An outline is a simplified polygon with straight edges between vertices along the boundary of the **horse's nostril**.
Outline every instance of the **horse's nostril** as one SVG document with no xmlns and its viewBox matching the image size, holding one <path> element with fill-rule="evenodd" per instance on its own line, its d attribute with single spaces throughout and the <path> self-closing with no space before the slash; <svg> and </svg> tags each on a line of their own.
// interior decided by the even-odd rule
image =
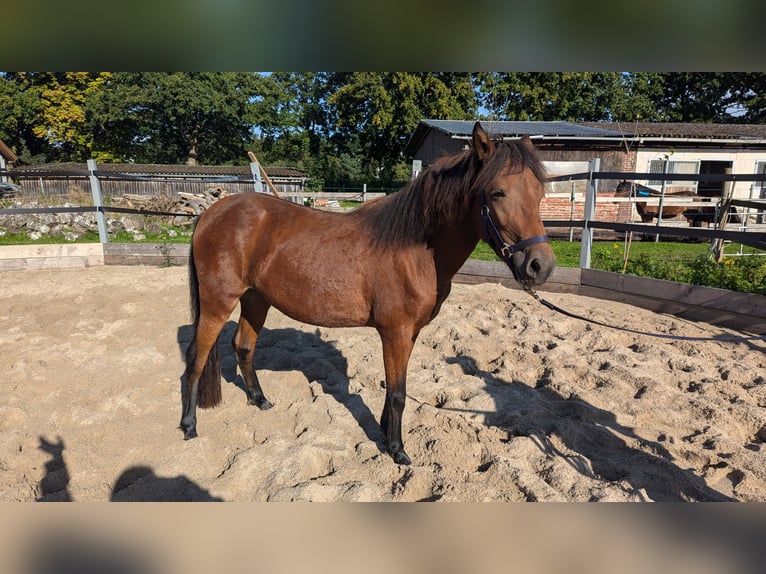
<svg viewBox="0 0 766 574">
<path fill-rule="evenodd" d="M 533 259 L 530 263 L 530 265 L 529 265 L 531 269 L 535 274 L 539 273 L 542 268 L 542 266 L 539 260 L 537 259 Z"/>
</svg>

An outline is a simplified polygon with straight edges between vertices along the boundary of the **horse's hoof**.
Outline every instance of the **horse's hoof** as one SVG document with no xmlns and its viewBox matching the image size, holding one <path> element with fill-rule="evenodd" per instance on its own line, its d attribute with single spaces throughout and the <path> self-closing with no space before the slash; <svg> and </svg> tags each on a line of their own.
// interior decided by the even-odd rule
<svg viewBox="0 0 766 574">
<path fill-rule="evenodd" d="M 389 453 L 396 464 L 403 465 L 411 465 L 412 462 L 408 455 L 403 450 L 399 450 L 401 451 Z"/>
<path fill-rule="evenodd" d="M 185 430 L 184 435 L 184 440 L 189 440 L 194 438 L 198 436 L 196 429 L 188 429 L 190 430 Z"/>
<path fill-rule="evenodd" d="M 257 406 L 261 410 L 265 411 L 273 407 L 273 404 L 269 400 L 264 398 L 260 400 L 248 399 L 248 404 L 253 406 Z"/>
</svg>

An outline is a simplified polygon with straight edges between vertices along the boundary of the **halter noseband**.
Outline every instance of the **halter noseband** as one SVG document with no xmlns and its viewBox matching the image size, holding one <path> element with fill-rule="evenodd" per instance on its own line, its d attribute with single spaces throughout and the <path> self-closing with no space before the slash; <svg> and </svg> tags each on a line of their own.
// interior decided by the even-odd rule
<svg viewBox="0 0 766 574">
<path fill-rule="evenodd" d="M 486 193 L 483 193 L 481 200 L 481 214 L 484 231 L 484 238 L 491 247 L 498 253 L 514 274 L 516 277 L 516 273 L 512 263 L 512 259 L 513 254 L 535 244 L 550 242 L 546 234 L 533 236 L 513 244 L 508 244 L 502 237 L 497 227 L 492 218 L 486 199 Z"/>
</svg>

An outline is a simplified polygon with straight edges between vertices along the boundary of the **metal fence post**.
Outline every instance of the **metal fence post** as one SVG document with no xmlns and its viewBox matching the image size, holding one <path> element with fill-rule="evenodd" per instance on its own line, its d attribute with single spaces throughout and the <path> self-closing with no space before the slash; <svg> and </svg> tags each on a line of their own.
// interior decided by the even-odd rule
<svg viewBox="0 0 766 574">
<path fill-rule="evenodd" d="M 660 227 L 662 223 L 662 215 L 667 186 L 667 181 L 664 177 L 661 186 L 661 193 L 659 203 L 657 218 L 657 227 Z M 669 161 L 666 155 L 666 158 L 663 162 L 663 175 L 667 175 L 669 166 Z M 655 235 L 655 242 L 659 242 L 660 235 L 659 233 Z"/>
<path fill-rule="evenodd" d="M 87 162 L 87 167 L 90 173 L 89 177 L 93 201 L 94 206 L 97 208 L 96 214 L 96 218 L 99 235 L 99 239 L 102 244 L 108 243 L 108 237 L 105 212 L 101 209 L 103 205 L 100 183 L 95 173 L 97 166 L 95 160 L 89 159 Z"/>
<path fill-rule="evenodd" d="M 570 222 L 574 221 L 575 211 L 575 181 L 571 181 L 570 200 Z M 574 232 L 574 228 L 570 223 L 569 242 L 573 242 Z"/>
<path fill-rule="evenodd" d="M 254 191 L 257 192 L 263 193 L 264 191 L 262 178 L 261 178 L 259 165 L 255 160 L 249 163 L 251 173 L 253 178 L 254 186 Z"/>
<path fill-rule="evenodd" d="M 411 172 L 411 181 L 417 178 L 422 170 L 422 160 L 417 160 L 413 159 L 412 163 Z"/>
<path fill-rule="evenodd" d="M 595 219 L 595 206 L 598 183 L 598 180 L 593 178 L 593 174 L 599 171 L 600 165 L 600 158 L 594 158 L 589 161 L 588 171 L 590 175 L 587 184 L 586 189 L 583 218 L 585 223 L 582 232 L 581 242 L 580 263 L 580 268 L 590 268 L 592 243 L 592 230 L 588 224 Z"/>
</svg>

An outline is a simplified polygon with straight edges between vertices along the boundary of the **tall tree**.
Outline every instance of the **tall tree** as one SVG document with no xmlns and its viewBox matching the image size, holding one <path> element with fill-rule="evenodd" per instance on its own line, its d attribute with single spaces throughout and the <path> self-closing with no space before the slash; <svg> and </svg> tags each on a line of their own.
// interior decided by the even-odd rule
<svg viewBox="0 0 766 574">
<path fill-rule="evenodd" d="M 0 84 L 0 133 L 5 141 L 15 148 L 22 161 L 29 162 L 64 160 L 78 160 L 90 154 L 93 143 L 87 131 L 86 111 L 87 103 L 94 92 L 99 90 L 107 74 L 62 72 L 58 73 L 42 72 L 14 72 L 3 74 Z"/>
<path fill-rule="evenodd" d="M 31 161 L 35 158 L 39 159 L 45 155 L 44 145 L 34 134 L 35 117 L 39 110 L 39 96 L 30 92 L 31 79 L 24 73 L 1 73 L 0 78 L 0 138 L 13 149 L 22 161 Z"/>
<path fill-rule="evenodd" d="M 267 156 L 277 161 L 288 162 L 299 167 L 310 168 L 318 162 L 326 144 L 331 130 L 327 100 L 329 93 L 328 73 L 308 72 L 310 73 L 274 73 L 269 76 L 270 86 L 268 97 L 261 98 L 258 104 L 258 124 L 263 137 L 262 145 Z"/>
<path fill-rule="evenodd" d="M 31 162 L 34 155 L 44 161 L 67 160 L 82 161 L 90 156 L 104 161 L 117 160 L 144 162 L 189 163 L 247 163 L 246 149 L 252 142 L 255 121 L 253 99 L 259 93 L 261 76 L 249 73 L 67 73 L 5 73 L 0 84 L 0 97 L 4 105 L 0 117 L 0 131 L 8 142 L 26 149 Z"/>
<path fill-rule="evenodd" d="M 65 72 L 52 75 L 50 82 L 39 90 L 42 106 L 37 123 L 32 132 L 41 139 L 46 139 L 52 146 L 60 149 L 61 158 L 76 161 L 84 161 L 95 155 L 93 134 L 88 130 L 86 112 L 88 99 L 94 96 L 110 78 L 110 73 L 106 72 L 93 73 L 85 72 Z"/>
<path fill-rule="evenodd" d="M 252 139 L 253 114 L 252 101 L 258 90 L 259 77 L 250 73 L 220 73 L 198 72 L 189 73 L 131 72 L 127 73 L 115 73 L 110 90 L 102 92 L 94 106 L 99 112 L 93 120 L 94 127 L 106 141 L 115 142 L 115 136 L 127 138 L 123 151 L 131 153 L 136 161 L 167 163 L 183 162 L 193 164 L 247 163 L 246 150 Z"/>
<path fill-rule="evenodd" d="M 480 77 L 483 104 L 493 117 L 503 120 L 568 121 L 596 121 L 608 119 L 610 107 L 621 86 L 621 78 L 619 73 L 608 72 L 604 73 L 525 73 L 496 73 L 484 74 Z"/>
<path fill-rule="evenodd" d="M 766 123 L 766 74 L 762 73 L 754 73 L 742 73 L 732 74 L 731 90 L 735 94 L 736 102 L 733 107 L 734 109 L 734 121 L 740 121 L 744 123 Z"/>
<path fill-rule="evenodd" d="M 621 80 L 613 95 L 609 106 L 607 119 L 618 122 L 647 122 L 658 121 L 663 117 L 657 107 L 657 102 L 662 96 L 663 83 L 661 73 L 640 72 L 639 73 L 621 74 Z"/>
<path fill-rule="evenodd" d="M 0 136 L 26 163 L 87 159 L 172 163 L 246 163 L 246 150 L 255 149 L 262 161 L 306 169 L 316 181 L 358 183 L 375 177 L 384 182 L 405 179 L 410 171 L 400 154 L 418 122 L 425 118 L 476 119 L 478 111 L 494 119 L 542 120 L 756 122 L 766 122 L 766 73 L 474 73 L 270 73 L 142 73 L 0 72 Z"/>
<path fill-rule="evenodd" d="M 396 72 L 390 73 L 359 72 L 346 75 L 338 83 L 339 87 L 330 95 L 329 100 L 337 114 L 337 128 L 339 136 L 350 142 L 358 141 L 370 177 L 392 180 L 401 178 L 406 175 L 401 153 L 408 138 L 421 119 L 432 117 L 448 119 L 467 119 L 476 116 L 477 106 L 470 75 L 465 74 L 415 73 Z"/>
<path fill-rule="evenodd" d="M 655 103 L 662 114 L 664 121 L 733 123 L 761 123 L 766 121 L 766 74 L 762 73 L 722 72 L 724 73 L 667 73 L 661 74 L 663 85 L 662 93 Z"/>
<path fill-rule="evenodd" d="M 704 122 L 708 123 L 725 122 L 732 120 L 728 110 L 737 103 L 737 95 L 732 91 L 736 76 L 726 73 L 684 73 L 664 73 L 660 75 L 662 86 L 661 91 L 656 95 L 655 104 L 661 115 L 661 121 L 680 122 Z"/>
</svg>

